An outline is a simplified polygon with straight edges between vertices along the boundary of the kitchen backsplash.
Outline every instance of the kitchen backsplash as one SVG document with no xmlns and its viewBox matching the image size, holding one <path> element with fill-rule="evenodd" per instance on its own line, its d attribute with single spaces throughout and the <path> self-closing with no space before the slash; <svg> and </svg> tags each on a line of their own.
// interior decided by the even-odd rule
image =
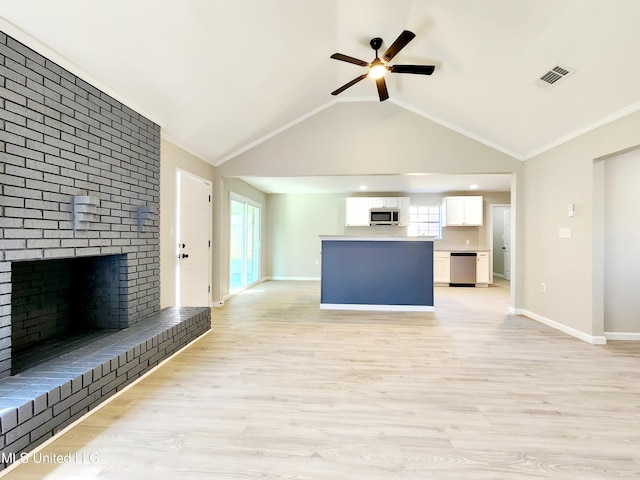
<svg viewBox="0 0 640 480">
<path fill-rule="evenodd" d="M 479 241 L 479 227 L 442 227 L 442 238 L 435 241 L 434 248 L 437 249 L 466 248 L 470 247 L 475 248 L 483 247 Z M 470 243 L 467 245 L 467 240 Z"/>
</svg>

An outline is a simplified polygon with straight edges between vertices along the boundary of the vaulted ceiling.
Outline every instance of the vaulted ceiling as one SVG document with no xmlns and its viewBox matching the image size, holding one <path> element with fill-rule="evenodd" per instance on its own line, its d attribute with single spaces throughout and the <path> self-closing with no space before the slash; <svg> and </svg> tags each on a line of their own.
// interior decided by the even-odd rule
<svg viewBox="0 0 640 480">
<path fill-rule="evenodd" d="M 0 0 L 1 29 L 73 71 L 160 124 L 167 139 L 214 165 L 339 101 L 378 101 L 374 83 L 368 78 L 334 98 L 329 93 L 364 72 L 362 67 L 329 59 L 335 51 L 369 61 L 375 56 L 368 43 L 372 37 L 383 37 L 385 50 L 404 28 L 418 35 L 391 63 L 436 65 L 432 76 L 391 74 L 387 78 L 390 101 L 523 160 L 590 129 L 640 108 L 640 63 L 634 58 L 640 41 L 640 2 L 634 0 L 161 0 Z M 536 80 L 555 65 L 576 71 L 547 89 L 536 86 Z"/>
</svg>

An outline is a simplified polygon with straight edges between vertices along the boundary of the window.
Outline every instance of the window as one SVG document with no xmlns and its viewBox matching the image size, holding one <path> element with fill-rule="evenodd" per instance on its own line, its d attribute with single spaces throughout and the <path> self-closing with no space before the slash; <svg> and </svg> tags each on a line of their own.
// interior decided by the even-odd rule
<svg viewBox="0 0 640 480">
<path fill-rule="evenodd" d="M 439 238 L 441 237 L 440 214 L 440 206 L 410 206 L 410 221 L 408 229 L 408 236 L 426 236 Z"/>
<path fill-rule="evenodd" d="M 229 287 L 230 293 L 235 293 L 259 281 L 260 247 L 260 206 L 243 197 L 232 193 L 230 205 L 230 274 Z"/>
</svg>

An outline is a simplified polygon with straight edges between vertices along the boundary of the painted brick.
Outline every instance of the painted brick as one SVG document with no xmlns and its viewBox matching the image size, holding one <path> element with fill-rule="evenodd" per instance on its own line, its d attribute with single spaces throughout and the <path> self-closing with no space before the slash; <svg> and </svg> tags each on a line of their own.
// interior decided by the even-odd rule
<svg viewBox="0 0 640 480">
<path fill-rule="evenodd" d="M 0 174 L 0 183 L 3 187 L 3 192 L 7 185 L 8 186 L 24 187 L 27 184 L 24 178 L 10 175 L 4 174 Z M 9 168 L 9 165 L 5 166 Z M 4 195 L 8 195 L 6 192 Z"/>
<path fill-rule="evenodd" d="M 138 232 L 135 211 L 141 205 L 159 206 L 160 127 L 43 56 L 0 32 L 0 248 L 0 379 L 10 371 L 11 300 L 16 291 L 10 286 L 12 266 L 24 260 L 52 259 L 126 254 L 123 266 L 118 271 L 118 279 L 124 283 L 113 311 L 116 318 L 129 315 L 126 325 L 132 326 L 159 311 L 159 231 L 157 217 L 142 232 Z M 80 414 L 100 402 L 99 395 L 109 395 L 133 379 L 148 366 L 138 361 L 141 355 L 153 356 L 159 353 L 156 339 L 156 352 L 138 346 L 120 367 L 120 379 L 100 362 L 99 376 L 95 369 L 81 375 L 83 386 L 91 379 L 106 382 L 82 399 L 75 398 L 65 410 L 59 404 L 82 392 L 77 381 L 63 383 L 47 392 L 46 409 L 52 409 L 57 404 L 59 416 L 48 420 L 44 417 L 32 422 L 33 429 L 28 435 L 15 424 L 11 429 L 12 448 L 24 449 L 30 434 L 31 442 L 38 442 L 69 422 L 75 414 Z M 75 194 L 93 196 L 108 204 L 97 209 L 95 221 L 89 223 L 86 230 L 73 231 L 72 198 Z M 42 396 L 33 403 L 36 417 L 46 412 Z M 0 419 L 2 432 L 11 420 Z M 185 340 L 177 337 L 177 345 Z"/>
</svg>

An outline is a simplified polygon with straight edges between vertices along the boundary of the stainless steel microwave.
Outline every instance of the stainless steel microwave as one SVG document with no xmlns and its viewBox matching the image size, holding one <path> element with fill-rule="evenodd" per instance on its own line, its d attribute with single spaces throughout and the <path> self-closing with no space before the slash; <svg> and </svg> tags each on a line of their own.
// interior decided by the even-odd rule
<svg viewBox="0 0 640 480">
<path fill-rule="evenodd" d="M 370 211 L 370 222 L 369 222 L 371 226 L 378 225 L 399 225 L 400 212 L 398 208 L 371 208 Z"/>
</svg>

